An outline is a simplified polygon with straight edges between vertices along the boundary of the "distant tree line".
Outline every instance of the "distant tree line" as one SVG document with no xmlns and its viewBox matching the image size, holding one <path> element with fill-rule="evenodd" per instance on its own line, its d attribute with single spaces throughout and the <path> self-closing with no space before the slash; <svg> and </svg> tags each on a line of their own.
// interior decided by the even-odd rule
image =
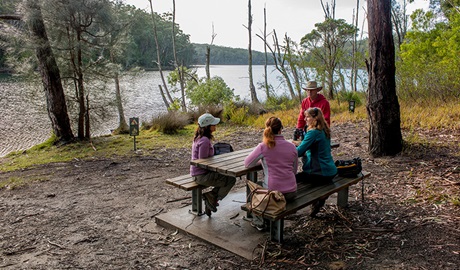
<svg viewBox="0 0 460 270">
<path fill-rule="evenodd" d="M 234 48 L 212 45 L 210 47 L 211 51 L 210 62 L 211 65 L 248 65 L 248 49 Z M 194 64 L 199 65 L 204 65 L 206 62 L 206 50 L 207 44 L 193 44 L 195 51 L 195 55 Z M 265 62 L 265 56 L 263 52 L 253 51 L 252 57 L 252 61 L 254 65 L 263 65 Z M 274 64 L 274 60 L 270 56 L 266 64 L 272 65 Z"/>
</svg>

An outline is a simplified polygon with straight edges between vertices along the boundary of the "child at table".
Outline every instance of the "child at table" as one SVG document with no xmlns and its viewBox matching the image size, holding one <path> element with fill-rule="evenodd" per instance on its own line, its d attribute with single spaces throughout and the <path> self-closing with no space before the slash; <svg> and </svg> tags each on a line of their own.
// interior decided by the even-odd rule
<svg viewBox="0 0 460 270">
<path fill-rule="evenodd" d="M 205 214 L 210 217 L 212 213 L 217 211 L 218 201 L 224 199 L 236 182 L 236 178 L 220 174 L 216 172 L 209 171 L 203 168 L 192 165 L 190 167 L 190 173 L 198 184 L 205 186 L 213 186 L 212 190 L 203 194 L 203 199 L 205 203 Z M 192 160 L 198 159 L 202 159 L 214 156 L 214 150 L 211 141 L 213 137 L 212 133 L 216 130 L 216 126 L 221 120 L 208 113 L 205 113 L 198 118 L 198 126 L 195 132 L 192 147 Z"/>
<path fill-rule="evenodd" d="M 305 113 L 305 119 L 307 126 L 307 131 L 301 143 L 293 141 L 297 145 L 298 156 L 302 158 L 302 171 L 296 175 L 297 182 L 308 182 L 314 185 L 320 185 L 326 183 L 331 182 L 337 173 L 337 169 L 331 154 L 331 132 L 322 112 L 319 108 L 314 107 L 306 110 Z M 312 211 L 309 216 L 315 217 L 325 203 L 327 197 L 324 197 L 312 204 Z"/>
<path fill-rule="evenodd" d="M 264 178 L 263 186 L 271 190 L 276 190 L 282 192 L 288 202 L 296 196 L 297 185 L 295 175 L 297 171 L 298 161 L 297 149 L 294 144 L 285 140 L 282 134 L 283 125 L 280 119 L 276 117 L 269 117 L 265 123 L 265 129 L 263 135 L 263 141 L 245 158 L 244 163 L 247 168 L 255 165 L 260 162 L 263 168 Z M 267 228 L 264 221 L 261 217 L 255 216 L 251 225 L 261 231 Z"/>
</svg>

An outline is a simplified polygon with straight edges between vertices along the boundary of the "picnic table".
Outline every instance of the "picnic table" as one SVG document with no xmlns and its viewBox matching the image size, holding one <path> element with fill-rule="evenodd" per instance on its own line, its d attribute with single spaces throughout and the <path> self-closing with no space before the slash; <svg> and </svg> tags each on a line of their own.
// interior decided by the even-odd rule
<svg viewBox="0 0 460 270">
<path fill-rule="evenodd" d="M 266 216 L 270 221 L 270 234 L 272 240 L 282 242 L 283 240 L 284 222 L 284 217 L 297 211 L 311 204 L 316 200 L 326 195 L 337 193 L 339 194 L 338 201 L 338 206 L 346 206 L 348 202 L 348 187 L 359 182 L 371 174 L 367 172 L 364 172 L 356 177 L 350 178 L 336 177 L 333 184 L 319 187 L 314 187 L 310 185 L 299 184 L 297 197 L 287 205 L 287 209 L 277 216 Z M 257 183 L 257 172 L 263 170 L 262 165 L 257 165 L 250 167 L 244 167 L 244 159 L 251 153 L 254 148 L 249 148 L 228 153 L 217 155 L 204 159 L 191 160 L 190 164 L 225 175 L 235 177 L 240 177 L 246 175 L 247 179 Z M 196 183 L 193 177 L 188 174 L 165 180 L 167 183 L 188 191 L 192 191 L 192 208 L 191 213 L 199 215 L 203 215 L 202 206 L 202 189 L 207 188 Z M 246 205 L 242 205 L 241 209 L 247 211 L 247 218 L 253 215 L 247 210 Z M 339 147 L 339 143 L 331 142 L 331 148 L 335 148 Z M 246 195 L 250 192 L 248 187 L 246 187 Z"/>
</svg>

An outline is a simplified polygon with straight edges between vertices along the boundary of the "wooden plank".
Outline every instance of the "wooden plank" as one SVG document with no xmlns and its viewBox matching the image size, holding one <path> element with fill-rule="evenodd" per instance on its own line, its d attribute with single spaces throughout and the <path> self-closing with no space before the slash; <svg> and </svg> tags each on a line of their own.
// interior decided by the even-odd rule
<svg viewBox="0 0 460 270">
<path fill-rule="evenodd" d="M 183 175 L 172 178 L 167 179 L 166 181 L 174 182 L 179 181 L 183 179 L 187 179 L 191 177 L 191 175 L 189 174 L 185 175 Z"/>
<path fill-rule="evenodd" d="M 168 179 L 165 181 L 166 183 L 182 189 L 188 191 L 201 187 L 202 186 L 195 182 L 192 176 L 188 174 L 189 175 L 184 175 L 169 179 Z"/>
<path fill-rule="evenodd" d="M 215 171 L 225 175 L 236 177 L 242 176 L 247 174 L 250 172 L 261 170 L 263 166 L 259 165 L 249 168 L 244 167 L 244 160 L 254 148 L 250 148 L 246 149 L 223 154 L 204 159 L 191 160 L 190 164 L 212 171 Z"/>
<path fill-rule="evenodd" d="M 286 210 L 280 214 L 276 216 L 272 215 L 264 215 L 264 217 L 272 221 L 275 221 L 295 212 L 311 204 L 318 199 L 324 196 L 328 196 L 352 185 L 357 183 L 363 179 L 370 176 L 370 172 L 362 172 L 358 177 L 354 178 L 347 178 L 336 176 L 333 181 L 334 183 L 330 185 L 318 186 L 313 186 L 310 184 L 298 183 L 297 195 L 295 200 L 288 202 L 286 206 Z M 249 210 L 244 206 L 241 208 L 246 211 Z"/>
<path fill-rule="evenodd" d="M 220 164 L 227 162 L 231 162 L 235 160 L 242 160 L 237 158 L 239 158 L 243 157 L 242 161 L 248 154 L 249 154 L 251 149 L 247 149 L 245 150 L 237 151 L 214 156 L 204 159 L 191 160 L 190 163 L 191 165 L 200 166 L 200 167 L 205 166 L 211 166 L 215 167 L 219 165 Z"/>
</svg>

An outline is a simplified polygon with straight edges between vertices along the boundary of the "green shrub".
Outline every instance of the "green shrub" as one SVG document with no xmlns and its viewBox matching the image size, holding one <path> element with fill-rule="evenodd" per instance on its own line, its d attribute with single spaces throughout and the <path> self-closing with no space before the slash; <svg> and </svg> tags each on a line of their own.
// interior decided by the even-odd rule
<svg viewBox="0 0 460 270">
<path fill-rule="evenodd" d="M 224 110 L 222 116 L 226 119 L 231 121 L 232 123 L 240 125 L 249 125 L 253 122 L 256 117 L 257 114 L 251 113 L 250 110 L 255 110 L 255 107 L 250 105 L 250 104 L 244 102 L 240 102 L 236 103 L 235 102 L 231 102 L 224 107 Z"/>
<path fill-rule="evenodd" d="M 201 106 L 220 105 L 222 106 L 227 103 L 233 100 L 234 96 L 233 90 L 229 88 L 225 81 L 221 77 L 215 76 L 209 80 L 202 78 L 198 83 L 194 81 L 190 81 L 187 86 L 186 93 L 189 100 L 191 104 L 199 107 Z"/>
<path fill-rule="evenodd" d="M 291 99 L 288 95 L 284 94 L 280 96 L 271 96 L 266 100 L 264 104 L 264 108 L 268 111 L 272 111 L 287 110 L 294 108 L 298 108 L 300 105 L 300 101 L 296 99 Z"/>
<path fill-rule="evenodd" d="M 348 101 L 352 100 L 355 101 L 355 107 L 360 106 L 363 104 L 362 99 L 366 100 L 365 93 L 359 92 L 340 91 L 339 93 L 338 91 L 338 98 L 341 102 L 345 102 L 347 105 L 348 107 Z"/>
<path fill-rule="evenodd" d="M 169 111 L 168 113 L 162 114 L 157 117 L 152 119 L 153 120 L 149 123 L 142 122 L 142 128 L 146 130 L 150 129 L 157 130 L 165 134 L 177 134 L 179 130 L 183 128 L 190 123 L 189 115 L 176 111 Z"/>
</svg>

